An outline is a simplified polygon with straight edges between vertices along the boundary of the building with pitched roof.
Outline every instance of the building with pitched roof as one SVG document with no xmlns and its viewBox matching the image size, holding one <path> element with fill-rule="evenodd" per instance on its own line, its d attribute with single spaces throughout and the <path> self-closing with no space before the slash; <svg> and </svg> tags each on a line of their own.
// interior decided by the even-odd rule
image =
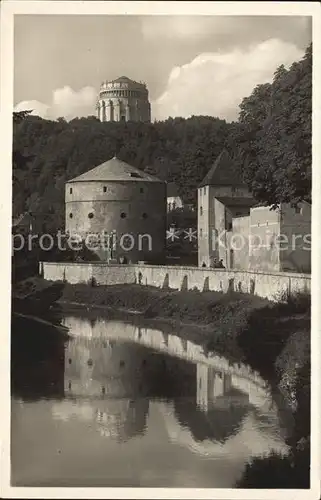
<svg viewBox="0 0 321 500">
<path fill-rule="evenodd" d="M 211 265 L 214 259 L 218 260 L 222 259 L 226 268 L 230 258 L 226 240 L 227 232 L 232 229 L 232 219 L 242 217 L 249 215 L 250 209 L 255 203 L 251 194 L 242 179 L 240 165 L 237 159 L 230 156 L 228 152 L 224 149 L 220 154 L 198 188 L 198 258 L 199 266 L 206 265 L 207 267 Z"/>
<path fill-rule="evenodd" d="M 215 266 L 214 261 L 222 260 L 224 267 L 231 269 L 278 272 L 287 271 L 306 273 L 311 273 L 311 204 L 304 202 L 295 205 L 283 203 L 274 211 L 268 206 L 258 206 L 242 179 L 240 162 L 235 158 L 231 158 L 227 151 L 223 150 L 200 185 L 198 191 L 198 265 Z"/>
<path fill-rule="evenodd" d="M 97 116 L 100 121 L 134 121 L 151 122 L 151 108 L 149 100 L 149 96 L 147 87 L 145 83 L 133 81 L 124 75 L 114 80 L 103 82 L 101 85 L 97 101 L 96 108 Z"/>
<path fill-rule="evenodd" d="M 114 259 L 118 261 L 137 263 L 139 261 L 146 261 L 152 263 L 161 263 L 164 259 L 166 227 L 166 183 L 114 157 L 108 161 L 81 175 L 68 181 L 65 188 L 65 222 L 66 231 L 81 238 L 103 260 Z"/>
</svg>

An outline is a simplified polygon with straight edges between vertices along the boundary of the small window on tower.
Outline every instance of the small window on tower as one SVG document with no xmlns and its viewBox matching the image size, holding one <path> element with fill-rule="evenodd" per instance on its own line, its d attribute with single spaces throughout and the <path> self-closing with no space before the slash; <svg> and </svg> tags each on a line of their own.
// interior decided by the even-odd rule
<svg viewBox="0 0 321 500">
<path fill-rule="evenodd" d="M 127 213 L 123 212 L 120 214 L 121 218 L 126 218 L 126 214 Z"/>
<path fill-rule="evenodd" d="M 200 210 L 200 214 L 202 217 L 203 213 L 203 209 L 201 205 Z"/>
<path fill-rule="evenodd" d="M 72 193 L 72 189 L 71 187 L 69 191 L 70 193 L 71 195 Z"/>
<path fill-rule="evenodd" d="M 91 211 L 88 215 L 88 218 L 92 219 L 94 216 L 94 215 Z"/>
<path fill-rule="evenodd" d="M 73 216 L 73 214 L 71 212 L 69 215 L 69 218 L 72 218 Z"/>
<path fill-rule="evenodd" d="M 107 188 L 105 185 L 103 188 L 103 192 L 106 193 L 107 192 Z"/>
<path fill-rule="evenodd" d="M 144 190 L 141 186 L 140 191 L 140 193 L 144 193 Z"/>
</svg>

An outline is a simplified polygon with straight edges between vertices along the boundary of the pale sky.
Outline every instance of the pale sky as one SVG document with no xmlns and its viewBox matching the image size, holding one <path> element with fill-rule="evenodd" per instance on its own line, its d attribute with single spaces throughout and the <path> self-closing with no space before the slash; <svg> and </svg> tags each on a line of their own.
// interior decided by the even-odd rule
<svg viewBox="0 0 321 500">
<path fill-rule="evenodd" d="M 153 119 L 165 119 L 169 116 L 213 115 L 230 120 L 237 119 L 238 107 L 243 97 L 248 96 L 256 85 L 270 81 L 276 68 L 281 64 L 288 66 L 301 58 L 312 37 L 310 17 L 274 16 L 266 17 L 248 16 L 113 16 L 15 15 L 15 69 L 14 96 L 16 109 L 34 109 L 34 113 L 47 118 L 86 116 L 95 114 L 95 102 L 100 83 L 124 75 L 135 80 L 146 82 L 150 92 Z"/>
</svg>

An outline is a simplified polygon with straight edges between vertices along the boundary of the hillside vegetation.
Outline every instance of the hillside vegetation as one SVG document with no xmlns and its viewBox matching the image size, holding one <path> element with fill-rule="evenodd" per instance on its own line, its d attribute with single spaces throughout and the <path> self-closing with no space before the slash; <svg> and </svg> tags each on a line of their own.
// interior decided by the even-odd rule
<svg viewBox="0 0 321 500">
<path fill-rule="evenodd" d="M 207 116 L 194 116 L 188 119 L 176 118 L 148 124 L 140 123 L 101 123 L 95 117 L 79 118 L 67 122 L 62 118 L 55 121 L 44 120 L 26 113 L 14 113 L 13 165 L 14 169 L 14 216 L 28 210 L 47 214 L 46 231 L 55 231 L 64 226 L 64 186 L 66 181 L 106 161 L 116 154 L 121 159 L 164 180 L 175 182 L 184 201 L 196 205 L 197 186 L 204 177 L 223 148 L 227 148 L 235 163 L 242 168 L 244 179 L 259 202 L 273 205 L 283 201 L 311 200 L 311 143 L 312 47 L 310 46 L 302 60 L 294 63 L 288 71 L 283 66 L 277 69 L 273 82 L 259 85 L 240 103 L 240 113 L 238 122 L 229 123 L 219 118 Z"/>
</svg>

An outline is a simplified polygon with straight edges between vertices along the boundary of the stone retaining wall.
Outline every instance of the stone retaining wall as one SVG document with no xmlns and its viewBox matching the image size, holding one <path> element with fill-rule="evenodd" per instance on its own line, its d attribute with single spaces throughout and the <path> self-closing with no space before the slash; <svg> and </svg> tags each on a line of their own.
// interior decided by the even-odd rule
<svg viewBox="0 0 321 500">
<path fill-rule="evenodd" d="M 197 289 L 201 291 L 235 291 L 254 294 L 275 301 L 283 300 L 287 295 L 294 295 L 299 292 L 311 293 L 311 276 L 304 274 L 275 272 L 274 273 L 190 267 L 138 265 L 123 265 L 99 263 L 66 263 L 40 262 L 40 273 L 46 280 L 59 281 L 65 281 L 72 284 L 94 282 L 95 285 L 137 284 L 153 286 L 161 288 L 169 288 L 183 290 Z"/>
</svg>

